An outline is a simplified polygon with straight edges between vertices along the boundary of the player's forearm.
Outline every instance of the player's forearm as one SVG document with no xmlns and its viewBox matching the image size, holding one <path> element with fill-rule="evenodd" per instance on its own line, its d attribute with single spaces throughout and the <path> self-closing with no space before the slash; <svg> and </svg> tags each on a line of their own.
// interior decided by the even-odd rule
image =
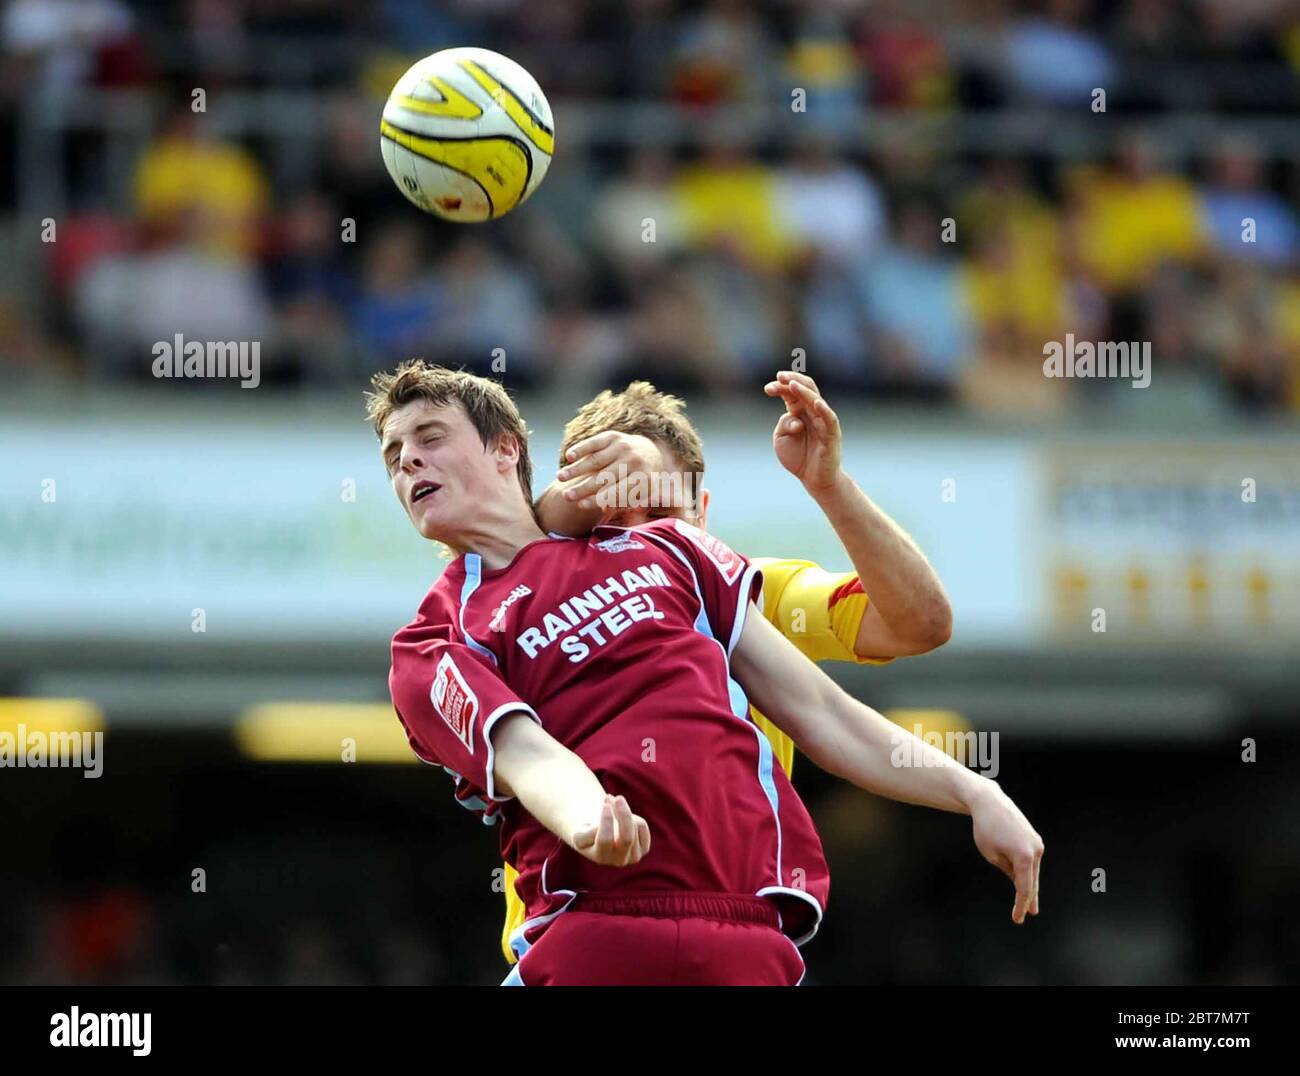
<svg viewBox="0 0 1300 1076">
<path fill-rule="evenodd" d="M 598 779 L 581 758 L 558 742 L 521 711 L 503 718 L 493 731 L 495 784 L 503 794 L 515 796 L 523 807 L 540 823 L 571 847 L 575 833 L 599 821 L 605 791 Z"/>
<path fill-rule="evenodd" d="M 536 501 L 536 511 L 544 531 L 571 536 L 581 536 L 590 533 L 601 519 L 601 508 L 582 509 L 576 502 L 565 499 L 563 493 L 568 483 L 552 482 Z"/>
<path fill-rule="evenodd" d="M 805 657 L 751 606 L 732 658 L 732 672 L 753 704 L 788 735 L 815 765 L 866 790 L 893 799 L 949 811 L 968 812 L 981 780 L 941 751 L 914 736 L 851 697 Z"/>
<path fill-rule="evenodd" d="M 925 652 L 946 642 L 951 633 L 951 607 L 939 577 L 914 541 L 889 515 L 879 508 L 844 471 L 827 487 L 808 490 L 836 532 L 877 614 L 887 627 L 894 653 L 862 654 L 879 657 Z"/>
<path fill-rule="evenodd" d="M 757 613 L 751 610 L 733 657 L 733 673 L 755 706 L 792 738 L 802 753 L 815 765 L 865 790 L 891 799 L 966 814 L 980 779 L 938 749 L 913 736 L 871 708 L 852 698 L 802 655 Z"/>
<path fill-rule="evenodd" d="M 821 738 L 817 757 L 809 756 L 821 767 L 863 789 L 894 800 L 942 810 L 969 814 L 977 798 L 990 792 L 993 783 L 962 766 L 943 751 L 932 746 L 838 689 L 828 707 L 827 736 Z"/>
</svg>

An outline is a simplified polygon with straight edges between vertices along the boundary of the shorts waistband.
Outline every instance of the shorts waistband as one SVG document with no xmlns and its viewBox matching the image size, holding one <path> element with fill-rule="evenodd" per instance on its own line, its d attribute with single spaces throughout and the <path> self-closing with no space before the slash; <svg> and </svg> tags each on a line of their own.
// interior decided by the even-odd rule
<svg viewBox="0 0 1300 1076">
<path fill-rule="evenodd" d="M 666 918 L 703 918 L 766 925 L 780 930 L 780 916 L 774 904 L 762 897 L 732 894 L 688 893 L 665 893 L 623 894 L 580 894 L 571 905 L 571 910 L 608 914 L 648 916 Z"/>
</svg>

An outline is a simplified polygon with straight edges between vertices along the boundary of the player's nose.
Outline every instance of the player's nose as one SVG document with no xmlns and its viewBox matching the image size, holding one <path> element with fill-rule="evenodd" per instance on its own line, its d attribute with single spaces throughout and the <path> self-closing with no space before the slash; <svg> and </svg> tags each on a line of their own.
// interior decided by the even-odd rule
<svg viewBox="0 0 1300 1076">
<path fill-rule="evenodd" d="M 402 448 L 399 460 L 399 467 L 409 475 L 425 465 L 417 445 L 407 445 Z"/>
</svg>

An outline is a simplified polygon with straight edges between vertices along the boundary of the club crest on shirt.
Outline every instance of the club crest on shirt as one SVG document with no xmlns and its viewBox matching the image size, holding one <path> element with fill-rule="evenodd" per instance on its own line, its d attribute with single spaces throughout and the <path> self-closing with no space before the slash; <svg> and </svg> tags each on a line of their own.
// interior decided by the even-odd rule
<svg viewBox="0 0 1300 1076">
<path fill-rule="evenodd" d="M 643 544 L 637 541 L 631 534 L 624 532 L 596 543 L 596 548 L 609 553 L 619 553 L 631 550 L 641 550 L 645 548 Z"/>
<path fill-rule="evenodd" d="M 479 707 L 477 698 L 453 660 L 450 654 L 445 654 L 437 665 L 430 693 L 430 698 L 439 714 L 472 755 L 474 750 L 473 728 Z"/>
<path fill-rule="evenodd" d="M 674 521 L 676 529 L 700 548 L 717 567 L 728 585 L 734 583 L 744 569 L 744 561 L 722 541 L 677 517 Z"/>
</svg>

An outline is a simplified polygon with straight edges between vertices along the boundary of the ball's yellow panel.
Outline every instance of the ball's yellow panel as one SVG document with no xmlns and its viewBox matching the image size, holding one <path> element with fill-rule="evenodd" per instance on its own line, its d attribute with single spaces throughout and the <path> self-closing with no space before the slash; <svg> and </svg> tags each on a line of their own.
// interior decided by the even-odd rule
<svg viewBox="0 0 1300 1076">
<path fill-rule="evenodd" d="M 436 53 L 416 63 L 399 79 L 385 107 L 380 127 L 382 156 L 387 170 L 405 197 L 422 210 L 456 222 L 484 221 L 508 213 L 528 198 L 544 178 L 554 147 L 553 121 L 549 105 L 532 75 L 508 58 L 481 48 L 456 48 Z"/>
</svg>

